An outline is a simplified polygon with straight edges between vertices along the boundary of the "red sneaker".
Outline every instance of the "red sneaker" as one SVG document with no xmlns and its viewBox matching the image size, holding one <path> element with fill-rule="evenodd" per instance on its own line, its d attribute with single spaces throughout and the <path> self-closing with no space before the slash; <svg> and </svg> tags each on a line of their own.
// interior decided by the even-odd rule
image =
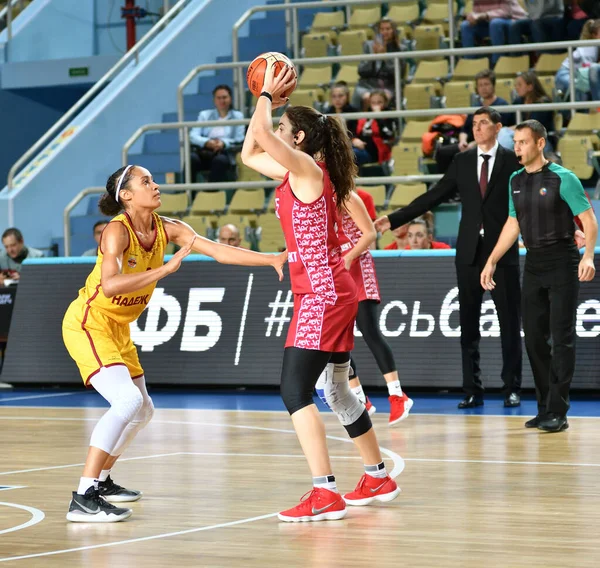
<svg viewBox="0 0 600 568">
<path fill-rule="evenodd" d="M 366 399 L 365 406 L 368 412 L 369 416 L 373 415 L 376 411 L 376 407 L 372 404 L 368 397 L 366 397 Z"/>
<path fill-rule="evenodd" d="M 376 478 L 364 473 L 353 492 L 344 495 L 343 498 L 348 505 L 359 506 L 369 505 L 373 501 L 389 502 L 396 498 L 401 491 L 394 480 L 389 475 L 384 478 Z"/>
<path fill-rule="evenodd" d="M 338 520 L 343 518 L 346 514 L 346 508 L 344 500 L 340 494 L 323 488 L 314 488 L 302 497 L 300 503 L 294 507 L 278 514 L 279 520 L 286 522 L 304 522 L 328 520 Z"/>
<path fill-rule="evenodd" d="M 404 392 L 401 396 L 395 395 L 389 396 L 390 406 L 390 410 L 389 425 L 393 425 L 405 419 L 409 414 L 410 410 L 414 404 L 412 399 L 410 399 Z"/>
</svg>

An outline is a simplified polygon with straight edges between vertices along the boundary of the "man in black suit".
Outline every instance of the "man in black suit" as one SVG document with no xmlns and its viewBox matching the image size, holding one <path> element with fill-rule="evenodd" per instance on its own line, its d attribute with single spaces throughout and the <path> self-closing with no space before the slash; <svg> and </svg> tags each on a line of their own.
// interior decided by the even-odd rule
<svg viewBox="0 0 600 568">
<path fill-rule="evenodd" d="M 463 383 L 466 398 L 457 405 L 462 409 L 483 405 L 483 386 L 481 378 L 479 345 L 481 304 L 484 291 L 480 283 L 480 275 L 508 217 L 508 186 L 510 175 L 521 167 L 514 153 L 498 145 L 497 136 L 501 126 L 501 115 L 491 107 L 481 107 L 473 115 L 473 133 L 477 146 L 456 155 L 446 174 L 431 190 L 420 196 L 407 206 L 375 221 L 376 229 L 381 232 L 401 226 L 459 193 L 462 204 L 462 213 L 456 247 L 456 269 L 459 294 Z M 503 363 L 502 376 L 505 392 L 504 407 L 520 406 L 522 351 L 520 331 L 521 321 L 521 302 L 518 247 L 515 243 L 498 264 L 496 286 L 492 292 L 500 327 Z"/>
</svg>

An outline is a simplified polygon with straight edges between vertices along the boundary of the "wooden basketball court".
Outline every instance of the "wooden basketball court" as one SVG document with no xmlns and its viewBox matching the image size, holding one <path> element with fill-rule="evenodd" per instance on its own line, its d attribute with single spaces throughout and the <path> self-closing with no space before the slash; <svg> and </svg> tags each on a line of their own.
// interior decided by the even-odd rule
<svg viewBox="0 0 600 568">
<path fill-rule="evenodd" d="M 0 408 L 0 487 L 14 486 L 0 491 L 0 562 L 7 566 L 104 568 L 108 567 L 229 566 L 334 567 L 352 566 L 405 567 L 596 567 L 600 565 L 600 458 L 600 418 L 571 418 L 571 429 L 559 435 L 524 429 L 522 416 L 412 415 L 396 428 L 388 428 L 385 414 L 374 417 L 388 470 L 402 471 L 397 480 L 403 492 L 393 503 L 350 509 L 344 521 L 291 524 L 277 522 L 276 513 L 295 504 L 310 487 L 310 475 L 286 412 L 202 410 L 158 410 L 152 423 L 144 430 L 112 473 L 117 483 L 145 491 L 144 499 L 131 505 L 135 513 L 128 521 L 111 524 L 76 524 L 65 521 L 71 491 L 76 488 L 92 427 L 103 408 L 4 408 Z M 362 463 L 333 415 L 325 414 L 338 486 L 344 493 L 354 488 L 362 473 Z"/>
</svg>

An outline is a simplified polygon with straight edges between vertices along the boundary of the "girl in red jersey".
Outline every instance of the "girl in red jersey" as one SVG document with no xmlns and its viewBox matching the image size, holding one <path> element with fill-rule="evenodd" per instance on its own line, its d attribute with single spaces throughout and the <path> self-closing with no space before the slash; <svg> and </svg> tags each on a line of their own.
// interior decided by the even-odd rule
<svg viewBox="0 0 600 568">
<path fill-rule="evenodd" d="M 380 302 L 380 296 L 374 260 L 368 249 L 356 256 L 350 267 L 350 272 L 357 286 L 359 306 L 356 320 L 357 326 L 375 359 L 388 387 L 390 406 L 389 424 L 393 425 L 406 418 L 413 404 L 412 400 L 402 391 L 392 351 L 380 330 L 377 319 L 377 306 Z M 363 236 L 361 229 L 348 212 L 344 210 L 342 214 L 342 221 L 338 227 L 338 234 L 343 252 L 356 247 Z M 375 413 L 375 408 L 364 394 L 358 375 L 354 358 L 351 358 L 350 385 L 353 391 L 371 414 Z M 359 193 L 354 199 L 362 199 Z"/>
<path fill-rule="evenodd" d="M 293 84 L 293 69 L 285 67 L 276 78 L 271 65 L 265 76 L 264 88 L 249 126 L 242 152 L 243 163 L 268 177 L 283 181 L 276 191 L 275 204 L 287 245 L 291 282 L 295 305 L 284 352 L 280 394 L 290 415 L 313 477 L 313 488 L 297 506 L 279 514 L 279 520 L 291 522 L 341 519 L 346 514 L 346 504 L 366 505 L 375 500 L 390 501 L 401 491 L 387 474 L 368 412 L 348 386 L 350 352 L 353 347 L 353 331 L 357 308 L 357 289 L 348 270 L 353 259 L 362 253 L 375 238 L 375 232 L 362 203 L 355 213 L 364 232 L 360 242 L 343 259 L 337 234 L 337 227 L 341 221 L 338 212 L 347 201 L 354 186 L 356 167 L 349 138 L 340 122 L 307 107 L 289 107 L 281 118 L 277 131 L 273 133 L 271 111 L 287 102 L 281 95 Z M 342 498 L 337 490 L 327 448 L 324 425 L 313 399 L 315 384 L 324 368 L 327 376 L 324 387 L 326 400 L 357 446 L 365 465 L 365 473 L 355 490 Z"/>
</svg>

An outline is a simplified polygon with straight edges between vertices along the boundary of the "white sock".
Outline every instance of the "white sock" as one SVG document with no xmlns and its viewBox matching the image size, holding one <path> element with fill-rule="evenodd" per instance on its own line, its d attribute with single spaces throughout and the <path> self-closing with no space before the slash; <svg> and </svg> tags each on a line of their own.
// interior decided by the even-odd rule
<svg viewBox="0 0 600 568">
<path fill-rule="evenodd" d="M 323 488 L 337 493 L 338 492 L 334 475 L 326 475 L 328 476 L 313 477 L 313 486 L 316 488 Z"/>
<path fill-rule="evenodd" d="M 364 466 L 366 474 L 372 477 L 377 478 L 383 478 L 387 477 L 387 472 L 383 461 L 378 464 L 374 465 L 366 465 Z"/>
<path fill-rule="evenodd" d="M 81 477 L 77 493 L 83 496 L 87 490 L 92 486 L 98 489 L 98 484 L 97 486 L 98 481 L 97 479 L 85 477 Z"/>
<path fill-rule="evenodd" d="M 400 382 L 401 381 L 398 380 L 387 383 L 388 391 L 390 396 L 394 396 L 394 395 L 402 397 L 403 396 L 403 392 L 401 388 Z"/>
<path fill-rule="evenodd" d="M 99 483 L 100 482 L 105 482 L 109 475 L 110 475 L 111 469 L 107 469 L 109 470 L 102 470 L 98 478 Z"/>
<path fill-rule="evenodd" d="M 359 400 L 362 404 L 366 404 L 366 397 L 363 391 L 363 389 L 361 385 L 360 385 L 356 387 L 352 387 L 352 391 L 355 393 Z"/>
</svg>

